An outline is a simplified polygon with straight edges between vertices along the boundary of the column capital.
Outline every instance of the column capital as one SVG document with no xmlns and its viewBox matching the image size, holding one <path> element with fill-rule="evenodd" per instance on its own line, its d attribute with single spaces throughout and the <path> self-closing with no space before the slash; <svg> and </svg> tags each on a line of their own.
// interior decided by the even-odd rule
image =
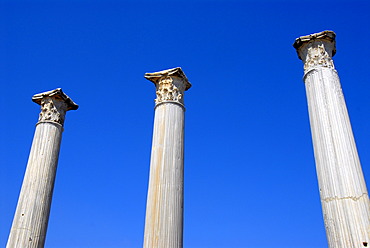
<svg viewBox="0 0 370 248">
<path fill-rule="evenodd" d="M 174 68 L 152 73 L 146 73 L 144 77 L 155 84 L 156 88 L 156 93 L 157 97 L 155 100 L 156 105 L 165 102 L 174 102 L 182 104 L 184 103 L 183 97 L 184 91 L 188 90 L 191 86 L 191 84 L 188 80 L 186 76 L 180 67 L 176 67 L 178 68 Z"/>
<path fill-rule="evenodd" d="M 66 111 L 71 110 L 76 110 L 79 106 L 70 98 L 63 92 L 61 88 L 57 88 L 57 89 L 37 94 L 32 97 L 32 101 L 40 105 L 41 107 L 41 111 L 39 117 L 38 123 L 43 122 L 51 122 L 59 124 L 63 126 L 64 122 L 65 116 Z"/>
<path fill-rule="evenodd" d="M 336 52 L 336 44 L 335 40 L 336 34 L 332 31 L 321 31 L 323 32 L 311 34 L 306 36 L 302 36 L 296 39 L 293 45 L 297 52 L 298 56 L 304 63 L 304 67 L 305 73 L 314 67 L 323 67 L 330 68 L 334 69 L 334 64 L 332 58 Z"/>
</svg>

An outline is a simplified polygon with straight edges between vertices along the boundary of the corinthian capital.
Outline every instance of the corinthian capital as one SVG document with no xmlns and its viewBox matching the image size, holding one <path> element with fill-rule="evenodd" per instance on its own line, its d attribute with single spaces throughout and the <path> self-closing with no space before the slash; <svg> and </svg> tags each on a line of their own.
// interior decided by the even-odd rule
<svg viewBox="0 0 370 248">
<path fill-rule="evenodd" d="M 63 126 L 65 117 L 66 111 L 70 110 L 74 110 L 78 109 L 78 105 L 73 102 L 62 90 L 61 87 L 57 89 L 37 94 L 32 97 L 33 101 L 41 106 L 41 111 L 39 115 L 38 123 L 43 122 L 50 122 L 57 123 Z"/>
<path fill-rule="evenodd" d="M 179 103 L 183 105 L 184 101 L 183 97 L 184 95 L 184 91 L 188 90 L 191 86 L 191 85 L 186 76 L 180 67 L 175 68 L 152 73 L 146 73 L 145 78 L 153 82 L 156 86 L 156 93 L 157 97 L 155 100 L 156 105 L 165 102 L 172 102 Z"/>
<path fill-rule="evenodd" d="M 330 68 L 334 69 L 334 64 L 332 58 L 336 54 L 335 38 L 336 34 L 332 31 L 324 31 L 322 32 L 300 37 L 296 39 L 293 45 L 297 52 L 298 56 L 304 63 L 304 68 L 305 72 L 306 72 L 313 68 L 318 67 L 323 67 Z"/>
</svg>

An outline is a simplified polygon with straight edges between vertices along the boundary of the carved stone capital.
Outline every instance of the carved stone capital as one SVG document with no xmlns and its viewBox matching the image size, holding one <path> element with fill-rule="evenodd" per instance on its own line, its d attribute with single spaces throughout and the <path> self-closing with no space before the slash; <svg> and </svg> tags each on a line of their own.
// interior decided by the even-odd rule
<svg viewBox="0 0 370 248">
<path fill-rule="evenodd" d="M 145 78 L 153 82 L 156 86 L 156 94 L 157 98 L 155 100 L 156 105 L 165 102 L 174 102 L 179 103 L 183 105 L 184 103 L 184 91 L 188 90 L 191 86 L 191 85 L 186 76 L 180 67 L 175 68 L 152 73 L 146 73 Z"/>
<path fill-rule="evenodd" d="M 41 111 L 39 115 L 39 119 L 38 122 L 51 122 L 59 124 L 63 126 L 65 118 L 66 111 L 70 110 L 74 110 L 78 109 L 78 105 L 73 102 L 62 90 L 61 87 L 57 89 L 37 94 L 32 97 L 33 101 L 41 106 Z"/>
<path fill-rule="evenodd" d="M 292 46 L 297 50 L 298 57 L 304 62 L 304 68 L 305 72 L 306 72 L 315 67 L 324 67 L 334 69 L 334 64 L 332 58 L 336 54 L 335 33 L 332 31 L 325 31 L 313 34 L 297 38 Z"/>
</svg>

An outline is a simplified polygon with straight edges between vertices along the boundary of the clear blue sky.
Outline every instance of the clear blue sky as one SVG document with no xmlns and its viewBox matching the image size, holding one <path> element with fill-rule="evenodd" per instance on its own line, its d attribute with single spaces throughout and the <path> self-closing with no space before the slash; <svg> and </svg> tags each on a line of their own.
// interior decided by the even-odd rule
<svg viewBox="0 0 370 248">
<path fill-rule="evenodd" d="M 327 247 L 316 176 L 304 85 L 302 81 L 303 66 L 292 46 L 294 39 L 300 36 L 329 29 L 337 32 L 337 55 L 333 58 L 342 83 L 365 176 L 370 181 L 370 76 L 369 72 L 370 6 L 369 1 L 220 1 L 195 0 L 159 1 L 0 1 L 0 85 L 1 89 L 0 154 L 0 247 L 5 246 L 11 225 L 39 112 L 39 106 L 30 100 L 33 94 L 60 87 L 80 106 L 79 110 L 67 112 L 46 243 L 47 248 L 107 248 L 126 247 L 133 248 L 142 246 L 154 109 L 155 88 L 153 84 L 143 78 L 144 73 L 181 66 L 193 86 L 185 95 L 186 114 L 185 133 L 185 201 L 184 248 L 264 248 L 268 247 L 287 248 L 295 247 L 316 248 Z"/>
</svg>

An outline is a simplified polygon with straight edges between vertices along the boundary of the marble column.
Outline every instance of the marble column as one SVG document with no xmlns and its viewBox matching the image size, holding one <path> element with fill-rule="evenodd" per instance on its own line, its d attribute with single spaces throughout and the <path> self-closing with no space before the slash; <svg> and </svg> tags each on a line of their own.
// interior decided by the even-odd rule
<svg viewBox="0 0 370 248">
<path fill-rule="evenodd" d="M 8 241 L 7 248 L 13 248 L 17 247 L 22 248 L 42 248 L 44 246 L 54 185 L 62 135 L 64 122 L 66 111 L 71 110 L 75 110 L 79 107 L 60 89 L 54 90 L 34 95 L 32 99 L 35 103 L 41 105 L 41 111 L 34 136 L 27 166 L 19 198 Z"/>
<path fill-rule="evenodd" d="M 191 85 L 180 67 L 167 70 L 145 74 L 145 78 L 153 82 L 156 87 L 155 112 L 149 182 L 147 200 L 144 240 L 144 248 L 178 248 L 183 247 L 183 189 L 184 181 L 183 177 L 184 163 L 184 92 L 191 87 Z"/>
<path fill-rule="evenodd" d="M 370 247 L 370 217 L 369 198 L 348 114 L 338 75 L 331 57 L 336 53 L 335 38 L 335 33 L 331 31 L 322 32 L 297 38 L 293 45 L 296 49 L 299 57 L 304 62 L 304 79 L 307 97 L 313 145 L 323 213 L 329 248 L 339 247 L 343 248 Z"/>
</svg>

